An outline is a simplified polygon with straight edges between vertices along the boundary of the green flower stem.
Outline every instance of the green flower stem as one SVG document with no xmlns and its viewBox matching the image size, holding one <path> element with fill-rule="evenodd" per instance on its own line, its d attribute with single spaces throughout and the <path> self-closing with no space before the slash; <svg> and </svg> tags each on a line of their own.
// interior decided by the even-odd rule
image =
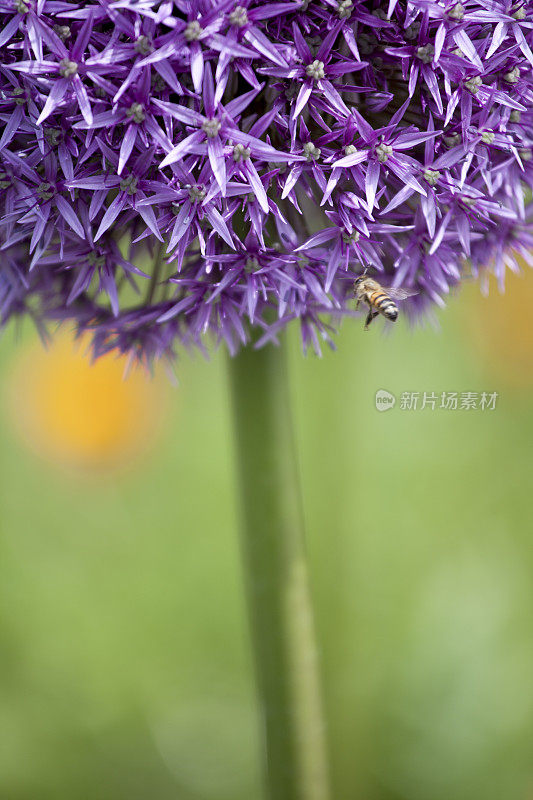
<svg viewBox="0 0 533 800">
<path fill-rule="evenodd" d="M 242 538 L 245 578 L 258 692 L 264 731 L 266 797 L 270 800 L 328 800 L 329 794 L 324 724 L 322 714 L 317 655 L 305 552 L 303 519 L 291 419 L 285 346 L 279 348 L 269 345 L 256 351 L 246 347 L 230 361 L 230 367 L 239 480 L 243 513 Z"/>
<path fill-rule="evenodd" d="M 146 296 L 144 302 L 145 307 L 153 301 L 155 292 L 157 288 L 161 273 L 165 250 L 165 244 L 162 242 L 157 246 Z"/>
</svg>

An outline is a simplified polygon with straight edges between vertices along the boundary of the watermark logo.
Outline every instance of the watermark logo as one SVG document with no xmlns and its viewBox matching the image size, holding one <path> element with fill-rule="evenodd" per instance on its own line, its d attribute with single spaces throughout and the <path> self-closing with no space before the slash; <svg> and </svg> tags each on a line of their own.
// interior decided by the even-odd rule
<svg viewBox="0 0 533 800">
<path fill-rule="evenodd" d="M 376 392 L 375 399 L 375 406 L 378 411 L 385 411 L 389 410 L 393 408 L 396 402 L 396 397 L 391 393 L 385 390 L 381 389 Z"/>
<path fill-rule="evenodd" d="M 398 407 L 400 411 L 417 411 L 427 409 L 433 411 L 437 410 L 452 411 L 494 411 L 500 394 L 493 391 L 485 391 L 479 392 L 471 391 L 457 392 L 459 391 L 439 392 L 402 391 L 399 397 Z M 378 411 L 388 411 L 396 405 L 396 396 L 383 388 L 375 393 L 375 406 Z"/>
</svg>

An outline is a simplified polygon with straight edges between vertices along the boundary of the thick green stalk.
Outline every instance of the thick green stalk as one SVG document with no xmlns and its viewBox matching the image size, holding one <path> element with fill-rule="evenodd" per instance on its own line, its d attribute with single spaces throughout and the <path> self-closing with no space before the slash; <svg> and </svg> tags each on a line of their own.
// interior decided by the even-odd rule
<svg viewBox="0 0 533 800">
<path fill-rule="evenodd" d="M 150 305 L 154 298 L 154 295 L 160 279 L 165 250 L 165 244 L 162 242 L 157 245 L 149 283 L 146 296 L 143 304 L 146 306 Z"/>
<path fill-rule="evenodd" d="M 245 347 L 230 363 L 235 432 L 243 517 L 243 546 L 244 568 L 259 699 L 263 719 L 266 796 L 271 800 L 329 800 L 325 736 L 321 704 L 317 657 L 305 551 L 302 509 L 291 420 L 285 345 L 280 348 L 268 345 L 257 351 Z"/>
</svg>

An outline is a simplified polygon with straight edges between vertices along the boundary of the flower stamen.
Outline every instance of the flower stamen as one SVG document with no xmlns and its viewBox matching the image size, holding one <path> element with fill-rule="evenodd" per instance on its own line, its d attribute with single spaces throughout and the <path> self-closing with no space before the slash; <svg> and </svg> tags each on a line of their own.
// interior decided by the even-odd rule
<svg viewBox="0 0 533 800">
<path fill-rule="evenodd" d="M 435 49 L 433 45 L 429 44 L 427 45 L 418 47 L 416 54 L 417 58 L 421 60 L 425 64 L 432 63 L 434 57 Z"/>
<path fill-rule="evenodd" d="M 45 181 L 40 184 L 37 188 L 37 193 L 42 201 L 46 201 L 50 200 L 54 196 L 55 192 L 52 186 L 49 182 Z"/>
<path fill-rule="evenodd" d="M 312 63 L 306 66 L 306 75 L 316 81 L 322 80 L 325 76 L 324 62 L 315 59 Z"/>
<path fill-rule="evenodd" d="M 218 119 L 214 118 L 204 120 L 202 124 L 202 130 L 204 131 L 208 138 L 215 138 L 218 134 L 221 127 L 221 123 Z"/>
<path fill-rule="evenodd" d="M 478 94 L 479 88 L 482 84 L 482 78 L 479 76 L 474 76 L 464 81 L 465 88 L 469 90 L 473 95 Z"/>
<path fill-rule="evenodd" d="M 150 54 L 153 50 L 153 46 L 151 40 L 148 36 L 144 35 L 140 35 L 135 42 L 134 47 L 135 51 L 141 55 L 145 56 Z"/>
<path fill-rule="evenodd" d="M 337 13 L 340 19 L 344 19 L 348 18 L 351 14 L 353 9 L 353 0 L 341 0 L 338 4 Z"/>
<path fill-rule="evenodd" d="M 351 233 L 345 232 L 342 233 L 342 239 L 345 244 L 349 245 L 353 245 L 357 244 L 360 238 L 360 234 L 358 231 L 354 231 Z"/>
<path fill-rule="evenodd" d="M 132 118 L 133 122 L 138 124 L 142 123 L 145 119 L 145 117 L 143 105 L 137 102 L 135 102 L 127 109 L 126 114 L 128 117 Z"/>
<path fill-rule="evenodd" d="M 54 31 L 57 35 L 62 41 L 66 41 L 71 35 L 71 30 L 69 26 L 56 24 L 53 27 Z"/>
<path fill-rule="evenodd" d="M 436 185 L 441 177 L 441 172 L 437 170 L 429 169 L 424 170 L 424 178 L 427 183 L 432 187 L 436 186 Z"/>
<path fill-rule="evenodd" d="M 232 26 L 243 27 L 248 24 L 248 18 L 247 9 L 242 6 L 236 6 L 234 10 L 229 14 L 229 21 Z"/>
<path fill-rule="evenodd" d="M 199 22 L 197 20 L 189 21 L 184 30 L 184 36 L 187 41 L 190 42 L 199 40 L 202 34 L 202 29 Z"/>
<path fill-rule="evenodd" d="M 253 272 L 259 269 L 260 265 L 258 259 L 254 256 L 247 258 L 245 264 L 245 270 L 248 272 Z"/>
<path fill-rule="evenodd" d="M 120 190 L 131 196 L 135 195 L 137 191 L 138 178 L 134 175 L 130 175 L 120 181 Z"/>
<path fill-rule="evenodd" d="M 392 146 L 383 143 L 374 148 L 379 162 L 381 163 L 385 163 L 393 153 L 393 149 Z"/>
<path fill-rule="evenodd" d="M 196 185 L 192 186 L 187 186 L 190 202 L 199 202 L 203 201 L 206 196 L 206 188 L 202 185 Z"/>
<path fill-rule="evenodd" d="M 235 162 L 245 161 L 249 159 L 251 154 L 251 149 L 239 143 L 233 149 L 233 158 Z"/>
<path fill-rule="evenodd" d="M 59 63 L 59 74 L 64 78 L 68 78 L 72 77 L 77 74 L 78 70 L 78 66 L 77 62 L 73 61 L 68 58 L 63 58 Z"/>
<path fill-rule="evenodd" d="M 517 65 L 511 70 L 504 74 L 503 78 L 507 83 L 514 84 L 518 82 L 520 77 L 520 69 Z"/>
<path fill-rule="evenodd" d="M 306 157 L 308 161 L 312 161 L 318 159 L 321 154 L 320 148 L 317 148 L 314 143 L 310 142 L 306 142 L 303 146 L 303 150 Z"/>
<path fill-rule="evenodd" d="M 463 5 L 458 1 L 448 12 L 448 17 L 455 20 L 459 21 L 464 18 L 465 9 Z"/>
</svg>

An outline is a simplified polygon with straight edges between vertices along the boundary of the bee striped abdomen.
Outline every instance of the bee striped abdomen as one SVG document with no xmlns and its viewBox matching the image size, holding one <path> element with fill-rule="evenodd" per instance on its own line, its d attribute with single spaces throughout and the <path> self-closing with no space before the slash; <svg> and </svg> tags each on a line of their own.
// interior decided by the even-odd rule
<svg viewBox="0 0 533 800">
<path fill-rule="evenodd" d="M 396 320 L 398 316 L 398 308 L 392 299 L 384 292 L 380 290 L 378 290 L 371 293 L 369 297 L 370 304 L 380 313 L 388 319 L 392 321 Z"/>
</svg>

